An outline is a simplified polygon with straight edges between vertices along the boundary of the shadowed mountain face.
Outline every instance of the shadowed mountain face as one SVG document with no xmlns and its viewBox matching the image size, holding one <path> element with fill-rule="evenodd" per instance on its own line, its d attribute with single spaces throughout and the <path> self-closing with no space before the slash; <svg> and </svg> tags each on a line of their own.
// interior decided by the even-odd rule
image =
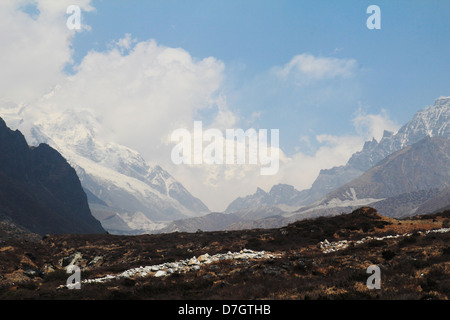
<svg viewBox="0 0 450 320">
<path fill-rule="evenodd" d="M 32 232 L 42 235 L 49 233 L 55 234 L 70 233 L 105 233 L 100 223 L 92 215 L 87 202 L 87 197 L 82 188 L 76 172 L 59 153 L 46 144 L 42 144 L 34 148 L 30 148 L 21 132 L 10 130 L 0 117 L 0 220 L 8 220 Z"/>
</svg>

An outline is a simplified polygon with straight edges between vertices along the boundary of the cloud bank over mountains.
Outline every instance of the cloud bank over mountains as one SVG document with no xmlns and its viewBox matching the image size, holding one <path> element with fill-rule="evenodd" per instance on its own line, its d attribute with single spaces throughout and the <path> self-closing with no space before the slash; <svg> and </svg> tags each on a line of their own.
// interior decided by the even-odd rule
<svg viewBox="0 0 450 320">
<path fill-rule="evenodd" d="M 171 160 L 171 151 L 174 145 L 170 140 L 171 133 L 178 128 L 193 130 L 194 121 L 204 120 L 205 128 L 215 128 L 222 131 L 235 128 L 246 130 L 247 119 L 235 109 L 226 97 L 234 95 L 226 85 L 228 75 L 227 66 L 219 57 L 195 57 L 182 48 L 172 48 L 159 44 L 157 39 L 137 40 L 129 33 L 111 43 L 106 51 L 90 50 L 78 65 L 73 65 L 73 39 L 77 34 L 66 27 L 68 5 L 79 5 L 83 13 L 96 11 L 90 0 L 64 0 L 10 1 L 0 2 L 0 36 L 2 40 L 0 86 L 0 112 L 21 112 L 21 117 L 32 123 L 46 115 L 67 110 L 79 112 L 86 110 L 93 112 L 102 126 L 96 134 L 106 141 L 110 140 L 138 151 L 148 162 L 160 165 L 168 171 L 194 195 L 198 197 L 212 210 L 221 211 L 235 198 L 251 194 L 259 187 L 268 190 L 274 185 L 280 183 L 290 184 L 299 190 L 310 187 L 320 170 L 345 164 L 353 153 L 360 150 L 367 139 L 380 139 L 384 130 L 396 131 L 399 127 L 384 110 L 378 114 L 367 114 L 355 104 L 356 113 L 349 120 L 355 129 L 344 135 L 330 135 L 325 127 L 321 134 L 313 133 L 309 136 L 298 136 L 299 146 L 294 154 L 283 151 L 283 127 L 266 127 L 280 130 L 280 170 L 275 176 L 260 176 L 260 165 L 175 165 Z M 288 82 L 293 86 L 318 92 L 333 85 L 338 85 L 342 79 L 355 81 L 360 71 L 357 60 L 312 55 L 308 53 L 299 53 L 283 65 L 275 66 L 256 78 L 267 78 L 268 83 L 276 83 L 274 90 Z M 257 127 L 264 112 L 255 110 L 253 123 Z M 73 66 L 73 72 L 67 73 L 67 66 Z M 311 152 L 306 153 L 304 147 L 309 145 Z M 87 26 L 79 32 L 90 32 Z"/>
</svg>

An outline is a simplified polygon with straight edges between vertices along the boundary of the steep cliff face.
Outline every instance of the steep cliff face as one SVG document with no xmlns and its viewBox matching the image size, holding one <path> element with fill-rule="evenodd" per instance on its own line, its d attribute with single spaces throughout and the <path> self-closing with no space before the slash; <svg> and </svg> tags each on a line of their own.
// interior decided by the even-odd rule
<svg viewBox="0 0 450 320">
<path fill-rule="evenodd" d="M 86 195 L 75 171 L 58 152 L 46 144 L 42 144 L 37 147 L 29 147 L 21 132 L 10 130 L 0 117 L 0 219 L 7 219 L 30 231 L 41 235 L 49 233 L 55 234 L 70 233 L 105 233 L 100 223 L 93 217 L 89 208 Z"/>
</svg>

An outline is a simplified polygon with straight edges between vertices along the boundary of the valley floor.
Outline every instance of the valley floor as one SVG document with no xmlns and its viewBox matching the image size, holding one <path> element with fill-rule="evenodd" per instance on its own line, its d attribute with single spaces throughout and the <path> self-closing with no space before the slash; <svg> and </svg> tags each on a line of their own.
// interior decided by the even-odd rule
<svg viewBox="0 0 450 320">
<path fill-rule="evenodd" d="M 282 228 L 228 231 L 129 236 L 101 235 L 49 235 L 38 241 L 11 240 L 0 243 L 0 300 L 33 299 L 110 300 L 114 299 L 153 300 L 267 300 L 343 299 L 348 300 L 374 299 L 387 300 L 412 300 L 427 299 L 448 300 L 450 295 L 450 211 L 400 220 L 382 217 L 373 208 L 361 208 L 351 213 L 338 216 L 299 221 Z M 81 289 L 68 290 L 66 267 L 72 264 L 80 268 Z M 380 289 L 370 289 L 367 284 L 371 273 L 367 272 L 369 265 L 380 269 Z"/>
</svg>

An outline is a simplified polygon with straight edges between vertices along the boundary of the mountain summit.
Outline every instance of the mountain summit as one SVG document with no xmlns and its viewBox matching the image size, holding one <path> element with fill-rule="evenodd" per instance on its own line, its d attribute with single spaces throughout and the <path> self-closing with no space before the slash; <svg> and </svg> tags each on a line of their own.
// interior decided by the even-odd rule
<svg viewBox="0 0 450 320">
<path fill-rule="evenodd" d="M 366 142 L 362 150 L 352 155 L 346 165 L 329 169 L 322 170 L 310 189 L 308 190 L 308 194 L 302 204 L 309 204 L 320 198 L 326 194 L 360 176 L 366 171 L 373 167 L 377 163 L 391 154 L 408 146 L 413 144 L 426 137 L 441 137 L 450 138 L 450 97 L 441 97 L 435 101 L 434 105 L 426 108 L 416 113 L 413 119 L 400 128 L 396 133 L 385 131 L 383 137 L 379 142 L 374 139 L 371 141 Z"/>
<path fill-rule="evenodd" d="M 176 219 L 199 216 L 209 213 L 209 209 L 197 198 L 193 196 L 174 178 L 160 166 L 148 164 L 138 152 L 130 148 L 100 138 L 102 129 L 100 122 L 91 111 L 66 111 L 49 114 L 38 118 L 33 123 L 29 123 L 15 113 L 10 120 L 18 127 L 24 127 L 24 133 L 32 144 L 47 143 L 61 153 L 75 169 L 88 196 L 91 209 L 95 217 L 99 219 L 107 230 L 112 233 L 143 233 L 161 228 L 167 223 Z"/>
<path fill-rule="evenodd" d="M 379 212 L 386 216 L 410 216 L 417 213 L 426 202 L 437 201 L 444 207 L 449 204 L 449 199 L 440 199 L 447 194 L 450 186 L 450 139 L 442 137 L 426 137 L 421 140 L 398 151 L 388 156 L 359 177 L 329 193 L 325 197 L 309 206 L 302 207 L 296 213 L 298 217 L 305 214 L 312 215 L 334 214 L 363 205 L 368 205 L 375 208 L 379 208 Z M 441 208 L 434 206 L 434 210 Z"/>
<path fill-rule="evenodd" d="M 356 179 L 392 154 L 422 141 L 414 150 L 421 146 L 423 150 L 439 143 L 433 138 L 450 138 L 450 97 L 441 97 L 435 101 L 434 105 L 417 112 L 413 118 L 396 132 L 385 131 L 383 137 L 379 142 L 375 139 L 366 142 L 361 151 L 352 155 L 346 165 L 322 170 L 310 189 L 299 191 L 290 186 L 281 184 L 273 187 L 268 193 L 260 189 L 252 195 L 238 198 L 229 205 L 225 212 L 246 213 L 256 211 L 260 212 L 259 217 L 274 215 L 274 207 L 282 211 L 275 214 L 290 215 L 313 208 L 328 208 L 332 199 L 339 199 L 340 206 L 346 201 L 355 205 L 363 205 L 396 195 L 403 191 L 411 197 L 411 192 L 416 192 L 414 198 L 427 200 L 446 185 L 441 181 L 435 185 L 423 183 L 419 185 L 424 190 L 417 189 L 410 185 L 399 185 L 402 183 L 411 184 L 399 176 L 397 180 L 398 185 L 396 189 L 389 184 L 382 193 L 383 186 L 377 186 L 378 192 L 371 192 L 374 184 L 369 184 L 366 190 L 351 187 L 340 189 L 339 194 L 332 192 Z M 417 152 L 413 154 L 423 160 L 428 158 L 430 166 L 435 161 Z M 431 172 L 426 167 L 426 163 L 420 163 L 422 172 Z M 418 165 L 413 158 L 409 158 L 410 164 Z M 392 170 L 391 175 L 396 176 L 400 171 Z M 432 192 L 424 192 L 432 188 L 438 188 Z M 366 177 L 357 181 L 360 185 Z M 441 166 L 441 170 L 447 170 L 446 166 Z M 429 181 L 424 176 L 422 182 Z M 408 171 L 409 178 L 414 174 Z M 428 137 L 434 140 L 422 140 Z M 409 168 L 395 168 L 405 170 Z M 420 174 L 415 172 L 414 177 Z M 403 163 L 406 167 L 409 163 Z M 445 172 L 441 172 L 445 178 Z"/>
<path fill-rule="evenodd" d="M 436 100 L 434 105 L 427 108 L 416 113 L 413 119 L 399 129 L 397 133 L 385 131 L 382 139 L 377 144 L 376 140 L 366 143 L 362 151 L 353 155 L 348 162 L 348 166 L 351 166 L 360 170 L 365 171 L 372 167 L 387 156 L 405 147 L 415 143 L 427 136 L 432 137 L 443 137 L 450 138 L 450 97 L 445 98 L 440 98 Z"/>
</svg>

